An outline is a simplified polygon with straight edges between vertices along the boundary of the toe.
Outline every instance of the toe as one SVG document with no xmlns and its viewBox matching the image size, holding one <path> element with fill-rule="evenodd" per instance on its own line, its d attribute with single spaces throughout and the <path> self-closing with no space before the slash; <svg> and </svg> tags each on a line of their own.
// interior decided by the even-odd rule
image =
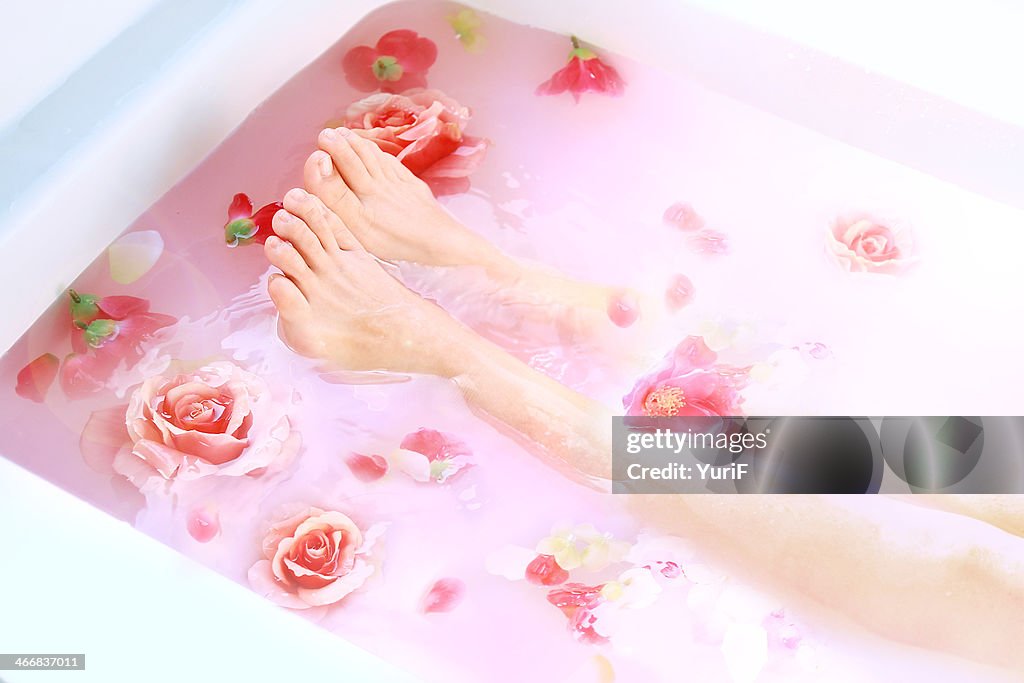
<svg viewBox="0 0 1024 683">
<path fill-rule="evenodd" d="M 323 202 L 301 188 L 295 188 L 284 194 L 283 205 L 286 210 L 303 221 L 317 238 L 322 248 L 329 253 L 337 250 L 338 246 L 334 233 L 340 220 L 337 215 L 326 207 Z"/>
<path fill-rule="evenodd" d="M 329 262 L 327 253 L 318 236 L 311 227 L 299 217 L 287 210 L 280 210 L 274 215 L 272 225 L 274 232 L 292 245 L 310 270 L 316 271 L 325 267 Z"/>
<path fill-rule="evenodd" d="M 326 206 L 336 213 L 344 221 L 354 220 L 358 218 L 358 212 L 362 210 L 362 205 L 358 198 L 345 182 L 337 170 L 333 159 L 328 153 L 322 150 L 316 150 L 306 161 L 303 172 L 305 189 L 320 198 Z"/>
<path fill-rule="evenodd" d="M 286 276 L 274 273 L 270 277 L 268 283 L 268 291 L 272 301 L 282 317 L 289 319 L 294 319 L 310 311 L 308 302 L 298 287 Z"/>
<path fill-rule="evenodd" d="M 270 236 L 264 246 L 265 253 L 271 264 L 281 270 L 283 274 L 296 283 L 305 295 L 309 294 L 309 289 L 313 275 L 311 270 L 297 250 L 289 243 L 276 236 Z"/>
<path fill-rule="evenodd" d="M 389 156 L 382 152 L 376 143 L 348 129 L 339 129 L 341 133 L 347 140 L 354 151 L 366 168 L 372 178 L 377 178 L 383 175 L 382 157 Z"/>
<path fill-rule="evenodd" d="M 319 147 L 330 155 L 339 173 L 347 186 L 357 194 L 369 191 L 372 187 L 372 175 L 349 141 L 355 137 L 349 130 L 345 136 L 337 129 L 327 128 L 322 131 L 318 140 Z"/>
<path fill-rule="evenodd" d="M 307 224 L 317 237 L 324 248 L 329 254 L 336 252 L 339 248 L 347 250 L 362 249 L 358 241 L 347 228 L 343 220 L 319 198 L 296 187 L 284 196 L 284 207 L 299 217 Z"/>
</svg>

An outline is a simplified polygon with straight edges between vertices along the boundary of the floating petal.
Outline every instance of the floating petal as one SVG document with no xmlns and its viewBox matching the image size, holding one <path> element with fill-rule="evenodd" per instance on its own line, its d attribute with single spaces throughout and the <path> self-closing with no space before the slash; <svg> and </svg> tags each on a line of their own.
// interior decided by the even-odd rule
<svg viewBox="0 0 1024 683">
<path fill-rule="evenodd" d="M 155 231 L 141 231 L 125 234 L 108 247 L 108 256 L 111 279 L 120 284 L 129 284 L 136 281 L 148 272 L 155 264 L 163 253 L 164 247 L 164 242 L 159 232 Z"/>
</svg>

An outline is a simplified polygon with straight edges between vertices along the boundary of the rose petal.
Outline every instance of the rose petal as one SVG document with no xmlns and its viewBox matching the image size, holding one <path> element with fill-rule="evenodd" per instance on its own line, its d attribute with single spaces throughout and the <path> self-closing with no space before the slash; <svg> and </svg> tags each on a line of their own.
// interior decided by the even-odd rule
<svg viewBox="0 0 1024 683">
<path fill-rule="evenodd" d="M 19 371 L 16 378 L 15 392 L 23 398 L 39 403 L 43 402 L 46 394 L 57 375 L 61 361 L 53 354 L 47 353 L 36 358 Z"/>
<path fill-rule="evenodd" d="M 421 611 L 425 613 L 448 612 L 454 609 L 463 599 L 466 585 L 461 580 L 454 578 L 441 578 L 434 583 L 423 598 L 421 604 Z"/>
<path fill-rule="evenodd" d="M 83 429 L 79 442 L 79 448 L 83 459 L 89 467 L 98 472 L 112 474 L 114 458 L 120 450 L 131 446 L 131 440 L 126 427 L 125 416 L 128 405 L 119 405 L 92 412 Z"/>
<path fill-rule="evenodd" d="M 367 562 L 357 561 L 351 571 L 324 588 L 316 589 L 298 589 L 297 594 L 301 600 L 312 606 L 318 606 L 332 604 L 339 601 L 363 585 L 375 572 L 376 568 Z"/>
<path fill-rule="evenodd" d="M 386 459 L 379 455 L 365 455 L 353 452 L 346 457 L 345 461 L 355 477 L 361 481 L 366 482 L 374 481 L 384 476 L 388 470 L 388 463 Z"/>
<path fill-rule="evenodd" d="M 279 605 L 293 609 L 306 609 L 311 606 L 289 591 L 281 584 L 275 580 L 271 571 L 271 566 L 269 560 L 259 560 L 247 572 L 248 582 L 253 591 Z"/>
</svg>

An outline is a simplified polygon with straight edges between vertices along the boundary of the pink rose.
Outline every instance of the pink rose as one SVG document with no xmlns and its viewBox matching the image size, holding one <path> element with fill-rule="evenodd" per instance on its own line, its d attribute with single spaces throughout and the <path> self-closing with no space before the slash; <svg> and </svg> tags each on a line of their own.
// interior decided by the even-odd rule
<svg viewBox="0 0 1024 683">
<path fill-rule="evenodd" d="M 716 364 L 717 355 L 706 346 L 702 337 L 689 336 L 667 355 L 657 370 L 639 380 L 630 393 L 622 399 L 628 416 L 733 416 L 741 414 L 739 407 L 743 400 L 739 392 L 747 384 L 748 374 L 746 369 Z"/>
<path fill-rule="evenodd" d="M 127 478 L 139 488 L 166 480 L 188 480 L 213 475 L 257 475 L 269 470 L 280 470 L 291 462 L 299 446 L 299 434 L 292 430 L 283 404 L 275 400 L 264 380 L 229 362 L 214 362 L 195 371 L 170 377 L 159 375 L 146 380 L 133 392 L 128 405 L 94 412 L 83 430 L 80 446 L 85 460 L 97 470 L 114 472 Z"/>
<path fill-rule="evenodd" d="M 376 93 L 350 105 L 345 116 L 345 125 L 363 137 L 372 140 L 384 151 L 395 156 L 411 171 L 429 184 L 436 194 L 448 194 L 464 191 L 469 187 L 468 177 L 483 160 L 488 144 L 486 140 L 463 135 L 471 115 L 469 110 L 437 90 L 413 89 L 401 94 Z"/>
<path fill-rule="evenodd" d="M 316 507 L 310 507 L 271 526 L 263 537 L 262 548 L 264 559 L 255 563 L 248 571 L 249 584 L 257 592 L 280 605 L 294 609 L 305 609 L 333 604 L 359 588 L 376 570 L 366 556 L 380 530 L 375 527 L 365 536 L 349 517 L 337 511 L 325 511 Z"/>
<path fill-rule="evenodd" d="M 897 273 L 905 269 L 911 263 L 912 243 L 908 233 L 876 221 L 865 215 L 853 215 L 839 218 L 833 223 L 827 239 L 827 244 L 830 251 L 840 264 L 849 271 L 862 272 Z"/>
</svg>

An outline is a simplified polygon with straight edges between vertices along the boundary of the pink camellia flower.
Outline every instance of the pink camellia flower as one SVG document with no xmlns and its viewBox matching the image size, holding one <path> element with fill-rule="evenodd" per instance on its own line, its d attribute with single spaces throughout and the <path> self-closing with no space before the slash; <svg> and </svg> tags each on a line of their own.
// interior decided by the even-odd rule
<svg viewBox="0 0 1024 683">
<path fill-rule="evenodd" d="M 437 50 L 435 43 L 411 30 L 399 29 L 383 34 L 374 47 L 358 46 L 348 51 L 343 60 L 343 67 L 347 81 L 353 87 L 361 91 L 368 92 L 379 89 L 385 92 L 400 92 L 407 89 L 426 86 L 426 73 L 436 60 Z"/>
<path fill-rule="evenodd" d="M 228 208 L 228 221 L 224 227 L 226 245 L 232 247 L 249 243 L 265 243 L 268 237 L 272 234 L 272 222 L 273 216 L 284 207 L 281 202 L 274 202 L 264 206 L 254 213 L 254 205 L 248 196 L 243 193 L 237 193 Z"/>
<path fill-rule="evenodd" d="M 359 135 L 376 143 L 384 152 L 394 155 L 411 171 L 430 185 L 435 194 L 451 194 L 469 189 L 468 177 L 482 162 L 489 144 L 487 140 L 463 135 L 471 116 L 470 110 L 437 90 L 414 89 L 398 95 L 381 93 L 369 96 L 350 105 L 345 112 L 345 125 Z"/>
<path fill-rule="evenodd" d="M 86 462 L 99 471 L 113 472 L 127 478 L 140 489 L 171 480 L 191 480 L 213 475 L 224 476 L 258 475 L 268 471 L 279 471 L 291 462 L 299 448 L 299 434 L 292 429 L 283 403 L 275 399 L 262 379 L 229 362 L 222 361 L 209 364 L 197 370 L 172 376 L 157 375 L 146 380 L 133 393 L 127 405 L 94 412 L 83 430 L 80 447 Z"/>
<path fill-rule="evenodd" d="M 896 274 L 904 270 L 912 263 L 912 242 L 909 233 L 877 221 L 867 215 L 856 214 L 839 218 L 833 223 L 827 238 L 827 247 L 839 264 L 849 271 Z"/>
<path fill-rule="evenodd" d="M 639 380 L 630 393 L 622 399 L 627 415 L 634 416 L 739 416 L 742 400 L 739 391 L 747 384 L 748 369 L 716 364 L 717 354 L 707 347 L 702 337 L 689 336 L 669 353 L 655 371 Z"/>
<path fill-rule="evenodd" d="M 574 99 L 578 102 L 582 93 L 590 91 L 619 97 L 624 91 L 625 83 L 616 70 L 599 59 L 593 51 L 582 46 L 577 36 L 570 36 L 573 48 L 569 54 L 568 64 L 539 86 L 535 93 L 539 95 L 556 95 L 567 91 L 571 93 Z"/>
<path fill-rule="evenodd" d="M 405 436 L 401 442 L 398 450 L 392 457 L 400 470 L 404 471 L 418 481 L 432 481 L 443 483 L 449 480 L 463 470 L 472 466 L 472 452 L 465 443 L 453 435 L 431 429 L 422 428 Z"/>
<path fill-rule="evenodd" d="M 252 589 L 281 606 L 300 610 L 337 603 L 362 585 L 376 570 L 366 557 L 380 531 L 376 528 L 364 534 L 351 518 L 341 512 L 309 507 L 271 526 L 264 536 L 262 544 L 263 558 L 248 570 L 248 579 Z"/>
</svg>

